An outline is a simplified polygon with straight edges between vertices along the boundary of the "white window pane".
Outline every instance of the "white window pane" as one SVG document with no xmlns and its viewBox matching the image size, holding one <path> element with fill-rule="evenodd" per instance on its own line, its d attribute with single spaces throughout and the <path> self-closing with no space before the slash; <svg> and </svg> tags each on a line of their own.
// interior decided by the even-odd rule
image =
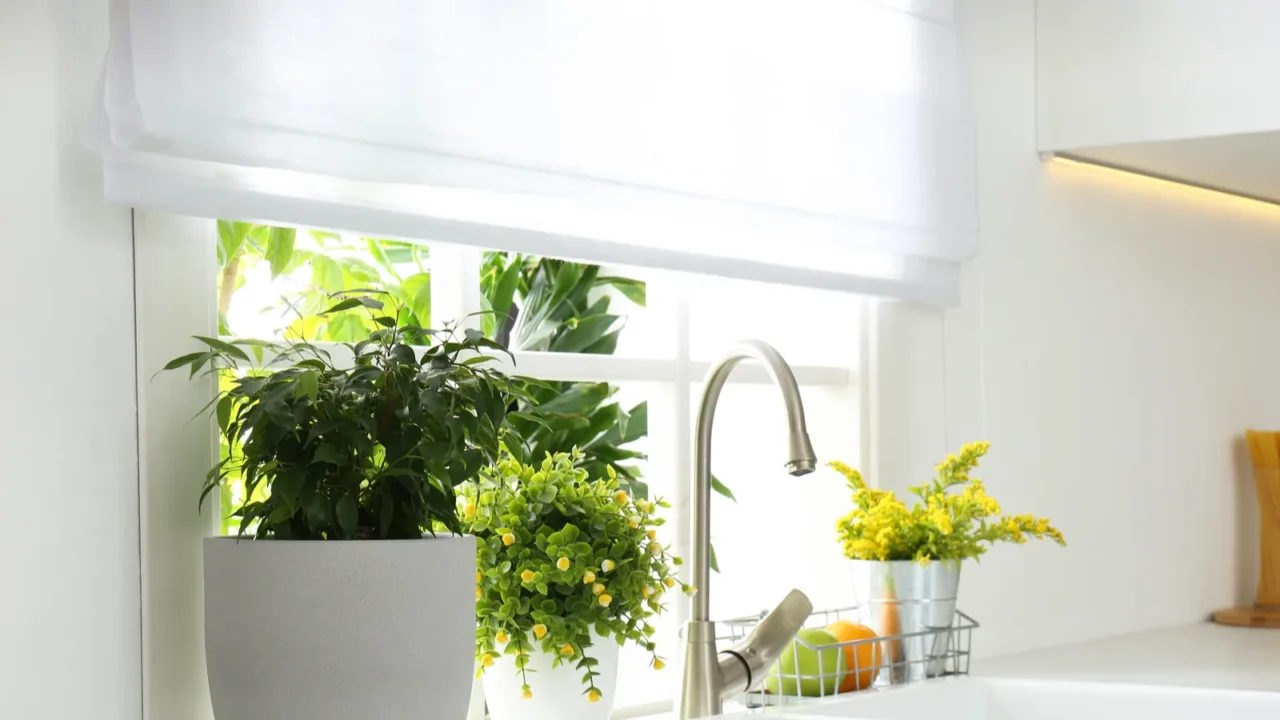
<svg viewBox="0 0 1280 720">
<path fill-rule="evenodd" d="M 644 269 L 614 266 L 605 266 L 601 271 L 603 275 L 620 276 L 642 279 L 646 282 L 647 292 L 646 305 L 642 309 L 624 298 L 618 306 L 626 316 L 626 327 L 620 338 L 616 354 L 623 357 L 670 359 L 674 357 L 675 347 L 672 323 L 676 310 L 674 306 L 675 299 L 670 291 L 670 283 L 665 280 L 669 275 Z M 619 295 L 615 289 L 612 294 Z"/>
<path fill-rule="evenodd" d="M 711 361 L 717 359 L 732 342 L 748 338 L 761 339 L 775 346 L 791 364 L 848 366 L 858 355 L 860 298 L 851 294 L 702 276 L 687 276 L 685 285 L 690 296 L 690 353 L 693 360 Z"/>
<path fill-rule="evenodd" d="M 716 414 L 712 457 L 713 473 L 735 493 L 737 503 L 713 494 L 711 533 L 721 573 L 712 575 L 710 593 L 712 616 L 716 619 L 739 617 L 772 608 L 793 587 L 808 594 L 817 610 L 850 604 L 852 594 L 847 566 L 835 537 L 835 522 L 849 507 L 849 493 L 840 477 L 824 465 L 835 458 L 857 465 L 859 442 L 858 412 L 853 390 L 805 387 L 802 392 L 811 438 L 820 463 L 817 473 L 794 478 L 785 472 L 787 427 L 779 390 L 769 385 L 730 384 L 724 388 Z M 702 391 L 696 386 L 694 398 Z"/>
</svg>

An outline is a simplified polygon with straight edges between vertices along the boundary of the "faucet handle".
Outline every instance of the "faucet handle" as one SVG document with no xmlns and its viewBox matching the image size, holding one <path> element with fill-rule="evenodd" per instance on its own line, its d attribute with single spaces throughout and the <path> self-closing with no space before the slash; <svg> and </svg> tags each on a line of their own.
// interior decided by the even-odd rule
<svg viewBox="0 0 1280 720">
<path fill-rule="evenodd" d="M 794 588 L 773 611 L 767 614 L 755 627 L 749 635 L 731 649 L 720 652 L 718 661 L 721 681 L 721 699 L 748 692 L 762 681 L 767 671 L 793 640 L 813 612 L 813 605 L 806 595 Z"/>
</svg>

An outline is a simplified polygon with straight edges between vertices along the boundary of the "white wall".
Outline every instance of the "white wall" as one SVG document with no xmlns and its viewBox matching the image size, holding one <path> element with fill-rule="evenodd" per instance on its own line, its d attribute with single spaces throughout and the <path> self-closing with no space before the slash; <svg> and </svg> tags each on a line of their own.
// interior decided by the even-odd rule
<svg viewBox="0 0 1280 720">
<path fill-rule="evenodd" d="M 1265 90 L 1273 85 L 1272 70 L 1280 60 L 1280 46 L 1275 41 L 1275 29 L 1280 22 L 1280 3 L 1268 0 L 1038 0 L 1039 78 L 1041 82 L 1039 129 L 1041 150 L 1058 150 L 1237 133 L 1273 131 L 1280 126 L 1280 96 Z"/>
<path fill-rule="evenodd" d="M 1280 426 L 1279 334 L 1274 331 L 1280 300 L 1280 212 L 1100 171 L 1042 164 L 1036 153 L 1034 0 L 974 0 L 968 20 L 978 94 L 980 212 L 984 245 L 979 259 L 965 270 L 962 309 L 945 314 L 898 304 L 881 308 L 881 365 L 897 363 L 883 379 L 873 457 L 882 486 L 903 487 L 927 475 L 942 453 L 972 439 L 994 443 L 983 477 L 1007 510 L 1050 515 L 1066 534 L 1070 548 L 1045 545 L 999 548 L 965 570 L 961 604 L 983 623 L 974 650 L 989 655 L 1204 620 L 1211 610 L 1252 599 L 1255 556 L 1253 485 L 1243 470 L 1238 438 L 1250 426 Z"/>
<path fill-rule="evenodd" d="M 142 444 L 142 567 L 144 720 L 203 720 L 212 718 L 204 660 L 203 591 L 201 539 L 213 533 L 218 496 L 215 492 L 201 514 L 196 506 L 200 490 L 215 453 L 214 424 L 204 417 L 192 419 L 217 390 L 214 378 L 192 382 L 186 372 L 160 372 L 169 360 L 201 347 L 190 335 L 216 335 L 216 297 L 210 282 L 216 271 L 216 248 L 213 221 L 137 210 L 136 217 L 137 328 L 142 402 L 139 427 Z"/>
<path fill-rule="evenodd" d="M 97 159 L 78 142 L 106 41 L 107 3 L 87 0 L 0 0 L 0 241 L 4 268 L 0 296 L 8 318 L 0 359 L 5 401 L 0 445 L 0 717 L 39 720 L 138 720 L 141 711 L 137 461 L 135 407 L 132 254 L 129 210 L 101 203 Z"/>
</svg>

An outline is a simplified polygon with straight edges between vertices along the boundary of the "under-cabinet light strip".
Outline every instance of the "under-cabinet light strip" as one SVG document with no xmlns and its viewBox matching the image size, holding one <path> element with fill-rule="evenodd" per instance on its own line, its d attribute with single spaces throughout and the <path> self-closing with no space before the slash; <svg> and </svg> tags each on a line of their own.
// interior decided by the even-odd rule
<svg viewBox="0 0 1280 720">
<path fill-rule="evenodd" d="M 1211 185 L 1191 182 L 1180 178 L 1141 171 L 1122 166 L 1103 163 L 1066 153 L 1042 153 L 1043 157 L 1052 164 L 1094 170 L 1131 180 L 1136 180 L 1165 191 L 1174 190 L 1186 193 L 1202 199 L 1208 199 L 1237 208 L 1265 212 L 1268 216 L 1275 217 L 1280 213 L 1280 201 L 1238 192 Z"/>
</svg>

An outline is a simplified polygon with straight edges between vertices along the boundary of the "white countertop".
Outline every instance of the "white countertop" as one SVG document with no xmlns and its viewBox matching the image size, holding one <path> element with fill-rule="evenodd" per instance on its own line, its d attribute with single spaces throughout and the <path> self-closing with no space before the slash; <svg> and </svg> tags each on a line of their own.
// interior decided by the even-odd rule
<svg viewBox="0 0 1280 720">
<path fill-rule="evenodd" d="M 971 673 L 975 676 L 1122 683 L 1280 692 L 1280 629 L 1242 628 L 1203 623 L 1086 642 L 1015 655 L 974 660 Z"/>
<path fill-rule="evenodd" d="M 995 658 L 981 658 L 973 661 L 972 674 L 980 677 L 1117 683 L 1275 692 L 1280 692 L 1280 629 L 1229 627 L 1208 622 L 1085 642 Z M 666 720 L 674 715 L 664 714 L 650 716 L 645 720 Z"/>
</svg>

